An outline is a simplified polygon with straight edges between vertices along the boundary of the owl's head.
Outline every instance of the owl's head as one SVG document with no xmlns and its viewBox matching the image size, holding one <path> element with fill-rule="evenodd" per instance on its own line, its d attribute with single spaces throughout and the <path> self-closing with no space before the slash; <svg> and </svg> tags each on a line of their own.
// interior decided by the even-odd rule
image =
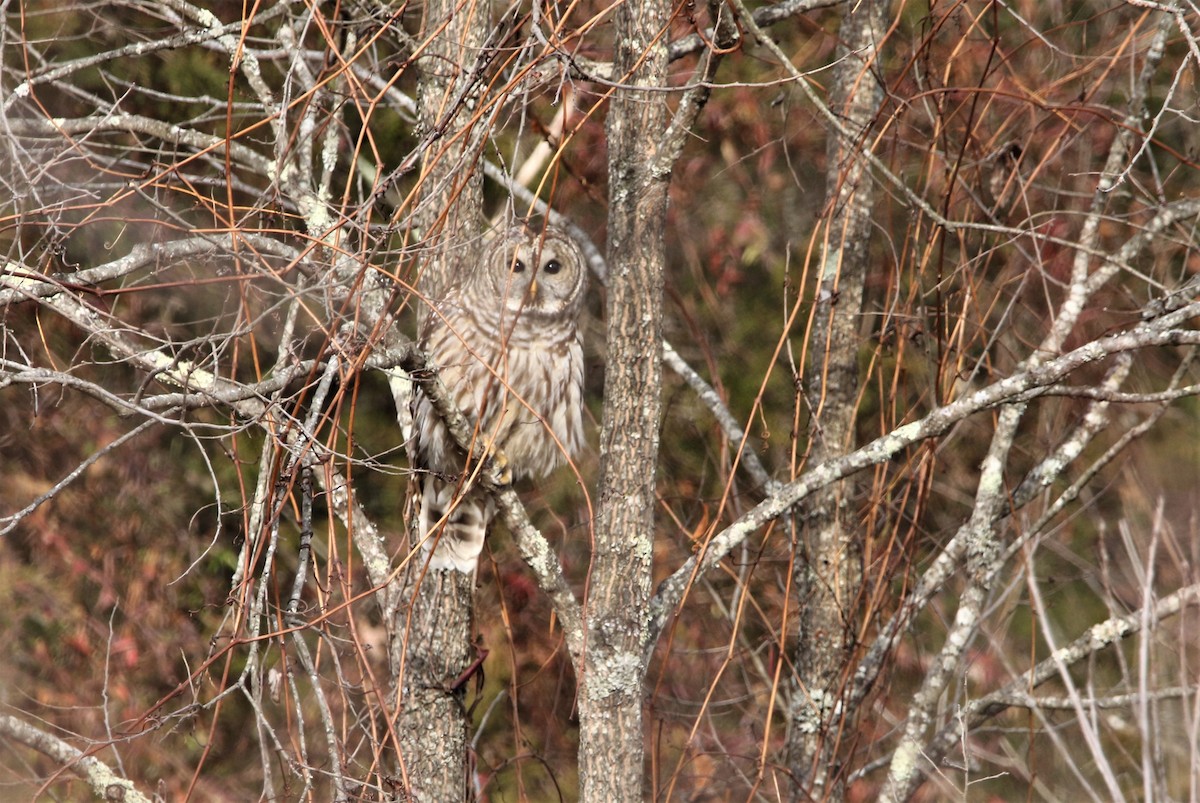
<svg viewBox="0 0 1200 803">
<path fill-rule="evenodd" d="M 566 232 L 556 227 L 520 221 L 498 236 L 489 244 L 477 279 L 491 285 L 489 289 L 502 299 L 504 310 L 525 320 L 575 318 L 586 293 L 587 279 L 585 260 L 577 244 Z"/>
</svg>

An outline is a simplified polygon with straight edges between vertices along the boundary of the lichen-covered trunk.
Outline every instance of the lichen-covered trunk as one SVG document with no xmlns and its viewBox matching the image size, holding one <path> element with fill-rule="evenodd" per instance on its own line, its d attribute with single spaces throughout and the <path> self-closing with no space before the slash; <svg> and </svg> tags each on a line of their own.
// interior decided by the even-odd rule
<svg viewBox="0 0 1200 803">
<path fill-rule="evenodd" d="M 661 0 L 620 4 L 615 11 L 615 76 L 623 86 L 613 94 L 607 122 L 609 170 L 607 349 L 598 510 L 593 561 L 586 610 L 586 641 L 580 663 L 580 757 L 581 799 L 586 803 L 639 803 L 643 800 L 644 750 L 642 712 L 646 668 L 643 661 L 652 573 L 656 467 L 659 444 L 664 236 L 669 171 L 656 170 L 656 140 L 666 129 L 667 110 L 660 94 L 633 87 L 666 85 L 666 53 L 662 35 L 670 15 L 670 6 Z"/>
<path fill-rule="evenodd" d="M 423 147 L 420 176 L 420 200 L 416 218 L 427 254 L 421 265 L 418 286 L 423 300 L 438 300 L 475 248 L 483 228 L 483 174 L 477 165 L 488 128 L 478 120 L 477 110 L 487 76 L 486 68 L 494 49 L 485 46 L 493 23 L 489 3 L 472 0 L 428 0 L 425 5 L 420 41 L 428 41 L 417 64 L 419 71 L 418 102 L 420 139 Z"/>
<path fill-rule="evenodd" d="M 472 762 L 469 753 L 469 720 L 463 701 L 475 652 L 471 639 L 475 576 L 453 571 L 426 571 L 415 560 L 396 582 L 403 584 L 392 605 L 389 652 L 393 674 L 395 710 L 392 728 L 399 746 L 399 766 L 408 799 L 425 802 L 466 801 L 475 799 Z M 472 110 L 482 72 L 476 68 L 485 57 L 483 46 L 491 24 L 488 4 L 453 0 L 427 0 L 419 41 L 429 40 L 418 62 L 420 130 L 426 148 L 421 161 L 421 194 L 416 216 L 421 236 L 438 246 L 429 248 L 417 279 L 422 298 L 437 299 L 451 279 L 455 267 L 482 232 L 482 175 L 475 169 L 479 138 L 460 134 L 473 125 Z M 412 386 L 402 377 L 392 385 L 402 420 Z"/>
<path fill-rule="evenodd" d="M 394 727 L 399 746 L 400 772 L 413 801 L 463 801 L 475 799 L 469 751 L 468 717 L 463 702 L 467 679 L 462 676 L 475 657 L 470 638 L 474 577 L 457 571 L 431 571 L 425 574 L 418 587 L 414 587 L 420 567 L 413 566 L 407 601 L 396 616 L 392 655 L 394 672 L 399 681 L 396 690 L 397 709 Z"/>
<path fill-rule="evenodd" d="M 818 289 L 804 387 L 812 417 L 809 430 L 812 441 L 811 464 L 853 450 L 864 281 L 868 270 L 873 188 L 861 151 L 870 147 L 870 130 L 882 97 L 875 64 L 878 43 L 886 28 L 887 5 L 879 0 L 867 0 L 846 8 L 840 33 L 841 51 L 835 70 L 830 107 L 842 119 L 852 140 L 831 130 L 827 151 L 825 216 Z M 841 789 L 829 772 L 839 739 L 850 735 L 844 728 L 849 713 L 840 706 L 857 627 L 862 574 L 861 528 L 852 504 L 853 480 L 844 481 L 815 494 L 797 515 L 798 553 L 794 564 L 801 607 L 786 762 L 797 782 L 796 800 L 840 799 Z"/>
</svg>

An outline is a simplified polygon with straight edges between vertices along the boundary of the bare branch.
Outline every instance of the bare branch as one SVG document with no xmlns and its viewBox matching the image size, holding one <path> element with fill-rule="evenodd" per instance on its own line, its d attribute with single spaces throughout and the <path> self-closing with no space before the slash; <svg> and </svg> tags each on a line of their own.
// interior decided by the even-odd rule
<svg viewBox="0 0 1200 803">
<path fill-rule="evenodd" d="M 88 753 L 78 750 L 66 742 L 28 723 L 7 714 L 0 714 L 0 733 L 49 757 L 86 780 L 94 795 L 101 800 L 122 800 L 128 803 L 151 803 L 151 797 L 138 790 L 133 783 L 118 775 L 106 764 Z"/>
<path fill-rule="evenodd" d="M 1200 313 L 1200 301 L 1156 321 L 1156 327 L 1145 325 L 1088 343 L 1055 359 L 1028 368 L 934 410 L 920 419 L 904 425 L 850 453 L 815 466 L 746 513 L 730 526 L 713 536 L 698 555 L 689 559 L 660 585 L 653 602 L 652 633 L 657 636 L 694 576 L 711 569 L 750 534 L 781 515 L 814 491 L 864 468 L 884 462 L 916 443 L 942 434 L 968 416 L 1009 403 L 1036 388 L 1052 385 L 1076 370 L 1115 354 L 1158 346 L 1200 344 L 1200 331 L 1173 328 Z"/>
<path fill-rule="evenodd" d="M 1129 637 L 1138 634 L 1183 610 L 1187 606 L 1200 604 L 1200 583 L 1182 588 L 1157 601 L 1146 612 L 1140 609 L 1122 617 L 1112 618 L 1091 626 L 1085 633 L 1068 644 L 1056 649 L 1052 655 L 995 691 L 969 702 L 957 717 L 931 739 L 924 751 L 930 762 L 936 763 L 959 743 L 963 735 L 1015 705 L 1025 707 L 1032 701 L 1031 690 L 1060 675 L 1062 668 L 1072 666 L 1088 659 L 1100 651 Z M 1139 693 L 1106 698 L 1111 706 L 1127 705 L 1139 699 Z M 1059 705 L 1055 699 L 1047 698 L 1047 706 L 1053 708 L 1072 708 L 1075 704 Z M 1180 690 L 1160 690 L 1164 697 L 1172 696 Z"/>
</svg>

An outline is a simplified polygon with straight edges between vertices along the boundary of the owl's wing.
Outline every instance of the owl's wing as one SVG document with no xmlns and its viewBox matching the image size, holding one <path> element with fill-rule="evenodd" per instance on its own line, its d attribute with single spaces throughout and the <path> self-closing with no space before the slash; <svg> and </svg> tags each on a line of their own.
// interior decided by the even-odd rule
<svg viewBox="0 0 1200 803">
<path fill-rule="evenodd" d="M 463 476 L 464 462 L 462 453 L 452 441 L 444 423 L 426 394 L 418 389 L 412 399 L 414 431 L 410 458 L 418 485 L 420 545 L 431 569 L 453 569 L 466 573 L 475 570 L 489 523 L 494 514 L 494 501 L 484 489 L 471 486 Z M 470 422 L 476 422 L 480 404 L 476 389 L 485 370 L 469 344 L 472 328 L 464 309 L 456 303 L 443 303 L 433 309 L 422 333 L 421 343 L 453 402 Z"/>
<path fill-rule="evenodd" d="M 473 428 L 473 434 L 487 450 L 503 448 L 519 416 L 513 414 L 524 407 L 513 395 L 509 376 L 522 373 L 508 365 L 501 343 L 480 325 L 473 311 L 453 300 L 441 304 L 433 311 L 420 341 L 452 401 Z M 451 440 L 444 424 L 425 394 L 417 391 L 412 405 L 417 448 L 414 466 L 448 472 L 460 472 L 463 467 L 463 454 Z"/>
</svg>

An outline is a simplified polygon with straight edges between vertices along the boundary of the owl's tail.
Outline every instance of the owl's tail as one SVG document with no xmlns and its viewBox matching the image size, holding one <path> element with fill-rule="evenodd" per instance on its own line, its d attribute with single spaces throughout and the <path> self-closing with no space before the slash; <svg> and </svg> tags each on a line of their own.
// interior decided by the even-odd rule
<svg viewBox="0 0 1200 803">
<path fill-rule="evenodd" d="M 419 515 L 423 554 L 428 560 L 430 569 L 455 569 L 466 574 L 474 571 L 481 553 L 487 529 L 495 512 L 495 502 L 487 492 L 477 487 L 469 488 L 460 494 L 461 484 L 444 480 L 430 473 L 422 478 Z"/>
</svg>

